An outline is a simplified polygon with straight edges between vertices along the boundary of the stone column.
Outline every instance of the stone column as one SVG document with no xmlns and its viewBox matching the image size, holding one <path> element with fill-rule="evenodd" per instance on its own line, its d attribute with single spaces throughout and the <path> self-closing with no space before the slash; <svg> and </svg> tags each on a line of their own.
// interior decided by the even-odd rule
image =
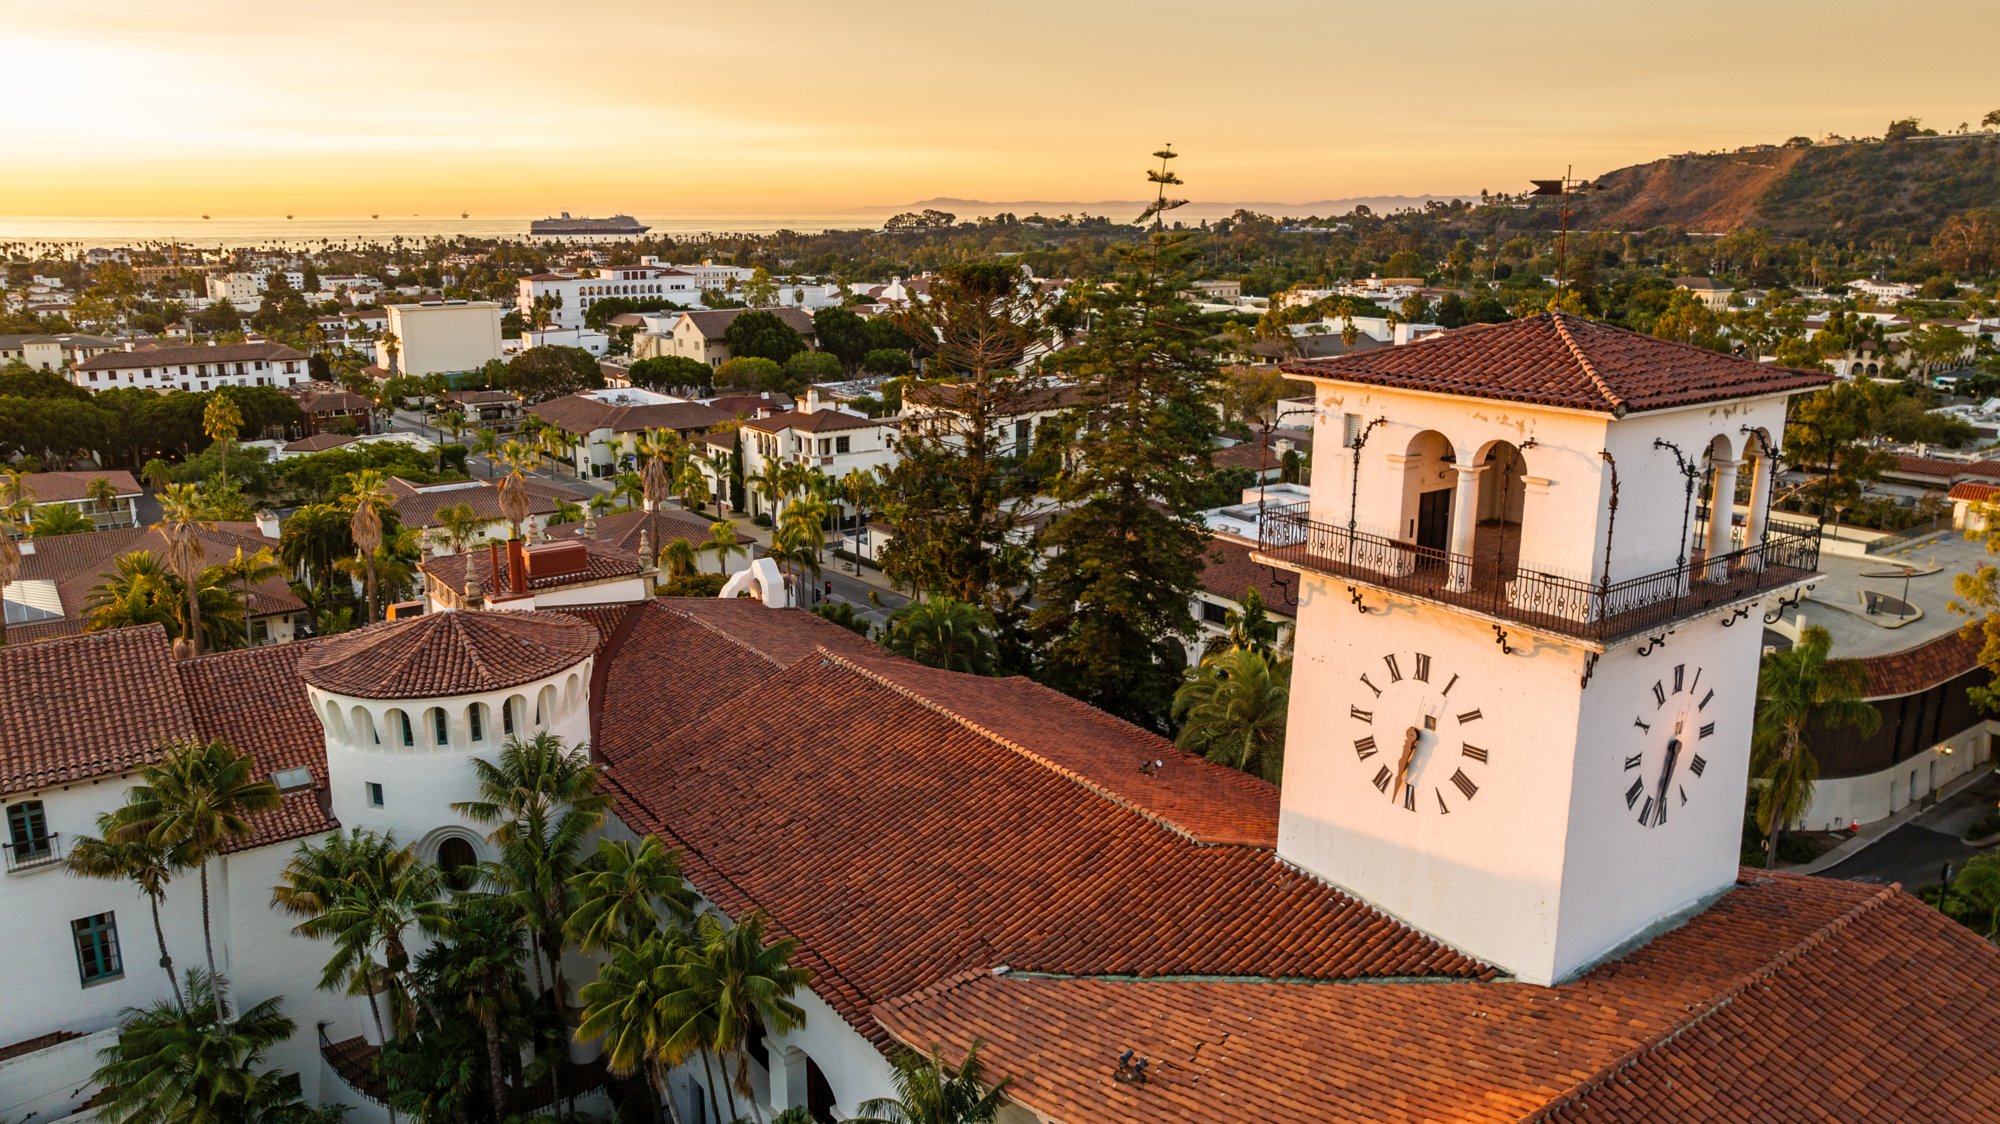
<svg viewBox="0 0 2000 1124">
<path fill-rule="evenodd" d="M 1762 541 L 1767 525 L 1768 510 L 1771 499 L 1773 460 L 1767 451 L 1746 460 L 1751 483 L 1744 541 L 1745 548 L 1754 550 Z M 1766 566 L 1761 552 L 1747 556 L 1744 563 L 1749 569 L 1760 570 Z"/>
<path fill-rule="evenodd" d="M 1450 551 L 1454 557 L 1451 563 L 1450 589 L 1461 592 L 1470 588 L 1472 580 L 1470 557 L 1474 544 L 1480 479 L 1487 466 L 1459 464 L 1456 468 L 1456 490 L 1453 503 Z"/>
<path fill-rule="evenodd" d="M 1713 460 L 1713 483 L 1705 542 L 1703 576 L 1706 581 L 1719 583 L 1728 581 L 1728 567 L 1725 558 L 1730 553 L 1737 463 L 1724 457 Z"/>
</svg>

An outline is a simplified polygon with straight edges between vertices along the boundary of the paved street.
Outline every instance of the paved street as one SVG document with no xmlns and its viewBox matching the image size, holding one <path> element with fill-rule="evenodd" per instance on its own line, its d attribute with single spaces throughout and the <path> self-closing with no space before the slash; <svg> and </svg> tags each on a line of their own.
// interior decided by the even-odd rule
<svg viewBox="0 0 2000 1124">
<path fill-rule="evenodd" d="M 1899 883 L 1909 892 L 1939 883 L 1944 863 L 1950 862 L 1956 871 L 1978 851 L 1964 844 L 1959 836 L 1964 827 L 1984 816 L 2000 802 L 2000 772 L 1989 770 L 1985 776 L 1894 830 L 1859 853 L 1819 873 L 1824 876 L 1879 884 Z"/>
</svg>

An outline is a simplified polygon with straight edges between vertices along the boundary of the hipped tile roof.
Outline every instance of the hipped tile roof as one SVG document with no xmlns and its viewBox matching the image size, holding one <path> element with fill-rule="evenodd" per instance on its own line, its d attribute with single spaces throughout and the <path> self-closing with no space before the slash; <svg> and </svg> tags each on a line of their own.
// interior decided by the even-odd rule
<svg viewBox="0 0 2000 1124">
<path fill-rule="evenodd" d="M 89 371 L 262 360 L 269 362 L 305 360 L 307 356 L 296 349 L 274 342 L 259 342 L 227 345 L 198 346 L 143 347 L 100 354 L 76 365 L 78 370 Z"/>
<path fill-rule="evenodd" d="M 196 735 L 197 727 L 175 673 L 169 641 L 161 625 L 149 625 L 66 639 L 0 648 L 0 795 L 122 772 L 157 759 L 160 745 Z"/>
<path fill-rule="evenodd" d="M 1809 390 L 1833 381 L 1831 375 L 1772 366 L 1646 335 L 1559 312 L 1546 312 L 1526 319 L 1457 329 L 1405 345 L 1323 360 L 1282 363 L 1284 372 L 1302 377 L 1585 410 L 1616 415 L 1768 394 Z"/>
<path fill-rule="evenodd" d="M 1275 616 L 1290 618 L 1296 617 L 1299 593 L 1299 573 L 1295 571 L 1266 566 L 1255 562 L 1251 556 L 1253 548 L 1247 544 L 1217 537 L 1211 544 L 1200 580 L 1202 590 L 1241 604 L 1248 590 L 1254 588 L 1264 601 L 1267 612 Z"/>
<path fill-rule="evenodd" d="M 122 469 L 102 469 L 89 471 L 67 471 L 32 473 L 25 477 L 35 503 L 71 502 L 87 500 L 89 487 L 94 480 L 102 478 L 109 483 L 118 497 L 123 498 L 141 495 L 143 489 L 130 472 Z"/>
</svg>

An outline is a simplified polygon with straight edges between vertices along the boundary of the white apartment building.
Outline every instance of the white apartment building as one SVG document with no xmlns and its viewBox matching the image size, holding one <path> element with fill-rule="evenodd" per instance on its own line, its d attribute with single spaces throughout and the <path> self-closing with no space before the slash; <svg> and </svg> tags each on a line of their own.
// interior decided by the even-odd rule
<svg viewBox="0 0 2000 1124">
<path fill-rule="evenodd" d="M 677 265 L 648 256 L 640 264 L 527 275 L 519 279 L 515 307 L 524 316 L 531 317 L 537 300 L 548 298 L 554 302 L 546 317 L 553 327 L 579 329 L 590 306 L 606 298 L 669 301 L 691 309 L 704 309 L 703 292 L 709 290 L 732 293 L 753 275 L 753 269 L 707 263 Z"/>
<path fill-rule="evenodd" d="M 226 386 L 272 386 L 284 388 L 310 380 L 306 354 L 274 341 L 226 345 L 133 348 L 102 353 L 73 366 L 70 378 L 75 385 L 92 392 L 117 386 L 138 387 L 163 392 L 172 390 L 205 391 Z"/>
<path fill-rule="evenodd" d="M 529 414 L 569 435 L 572 442 L 563 459 L 580 476 L 604 478 L 625 470 L 636 463 L 639 442 L 649 431 L 670 430 L 692 439 L 729 420 L 731 415 L 704 404 L 639 388 L 625 387 L 586 391 L 529 406 Z"/>
<path fill-rule="evenodd" d="M 209 301 L 227 300 L 234 306 L 241 308 L 258 304 L 267 286 L 270 271 L 241 271 L 206 277 L 206 296 Z M 287 269 L 280 271 L 293 290 L 304 290 L 305 279 L 303 271 Z"/>
<path fill-rule="evenodd" d="M 501 357 L 501 310 L 497 302 L 450 300 L 386 306 L 387 319 L 383 336 L 376 341 L 376 363 L 393 374 L 421 376 L 471 371 Z"/>
<path fill-rule="evenodd" d="M 32 368 L 47 371 L 61 370 L 94 356 L 119 350 L 126 346 L 125 341 L 81 334 L 46 335 L 36 334 L 0 334 L 0 366 L 19 361 Z"/>
<path fill-rule="evenodd" d="M 758 476 L 773 462 L 803 464 L 838 485 L 851 471 L 870 472 L 895 465 L 900 457 L 894 447 L 900 423 L 898 418 L 874 418 L 821 404 L 810 391 L 803 409 L 743 420 L 740 424 L 745 478 Z M 746 497 L 753 514 L 775 515 L 771 501 L 750 488 Z M 726 484 L 712 467 L 705 467 L 713 495 L 720 497 Z M 838 505 L 842 522 L 852 516 L 852 505 L 843 498 Z"/>
<path fill-rule="evenodd" d="M 816 329 L 811 314 L 799 308 L 769 307 L 756 309 L 703 310 L 676 314 L 669 320 L 648 319 L 649 332 L 634 337 L 633 352 L 636 358 L 680 356 L 718 368 L 732 356 L 724 338 L 729 326 L 744 312 L 759 311 L 772 313 L 801 336 L 809 347 L 817 347 Z M 649 331 L 657 321 L 666 327 L 669 334 L 657 335 Z"/>
</svg>

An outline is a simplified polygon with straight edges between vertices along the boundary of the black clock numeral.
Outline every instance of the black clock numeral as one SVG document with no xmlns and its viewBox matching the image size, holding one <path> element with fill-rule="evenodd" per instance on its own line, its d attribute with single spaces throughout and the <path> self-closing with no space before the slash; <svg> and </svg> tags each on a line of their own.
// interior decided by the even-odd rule
<svg viewBox="0 0 2000 1124">
<path fill-rule="evenodd" d="M 1713 735 L 1715 730 L 1715 723 L 1711 722 L 1702 725 L 1699 730 L 1699 737 L 1705 739 Z"/>
<path fill-rule="evenodd" d="M 1650 732 L 1650 725 L 1641 718 L 1635 716 L 1634 725 L 1642 730 L 1642 732 Z"/>
<path fill-rule="evenodd" d="M 1465 798 L 1470 799 L 1478 792 L 1478 786 L 1460 769 L 1455 771 L 1449 779 Z"/>
<path fill-rule="evenodd" d="M 1414 678 L 1419 681 L 1429 683 L 1431 664 L 1431 657 L 1425 653 L 1417 652 L 1415 656 L 1415 665 Z"/>
<path fill-rule="evenodd" d="M 1705 709 L 1712 699 L 1715 691 L 1711 688 L 1703 697 L 1699 703 L 1697 709 L 1705 711 Z"/>
<path fill-rule="evenodd" d="M 1407 810 L 1414 812 L 1416 809 L 1415 789 L 1413 784 L 1406 784 L 1404 796 L 1403 807 Z"/>
<path fill-rule="evenodd" d="M 1397 657 L 1393 654 L 1389 654 L 1382 657 L 1389 672 L 1391 683 L 1399 682 L 1402 678 Z"/>
<path fill-rule="evenodd" d="M 1642 764 L 1643 754 L 1634 754 L 1627 756 L 1624 760 L 1624 769 L 1629 770 L 1637 768 Z"/>
<path fill-rule="evenodd" d="M 1434 788 L 1434 793 L 1438 803 L 1440 814 L 1448 815 L 1450 810 L 1440 790 Z"/>
<path fill-rule="evenodd" d="M 1454 674 L 1450 679 L 1440 693 L 1445 696 L 1449 695 L 1451 689 L 1459 679 L 1458 675 Z"/>
<path fill-rule="evenodd" d="M 1699 680 L 1702 673 L 1702 669 L 1698 667 L 1690 683 L 1688 688 L 1691 694 L 1698 686 Z"/>
<path fill-rule="evenodd" d="M 1656 708 L 1664 706 L 1667 697 L 1667 693 L 1662 682 L 1656 681 L 1652 687 L 1652 691 L 1656 700 Z"/>
<path fill-rule="evenodd" d="M 1625 795 L 1625 801 L 1629 809 L 1635 805 L 1644 789 L 1643 779 L 1635 779 Z"/>
<path fill-rule="evenodd" d="M 1372 712 L 1360 708 L 1356 705 L 1351 704 L 1350 709 L 1350 714 L 1352 718 L 1359 720 L 1365 723 L 1372 723 Z"/>
<path fill-rule="evenodd" d="M 1478 720 L 1482 717 L 1481 711 L 1477 708 L 1457 715 L 1457 721 L 1462 724 Z"/>
<path fill-rule="evenodd" d="M 1654 805 L 1653 825 L 1657 826 L 1662 825 L 1666 822 L 1669 805 L 1663 797 L 1655 801 L 1651 801 Z"/>
<path fill-rule="evenodd" d="M 1481 763 L 1487 763 L 1489 759 L 1489 753 L 1486 749 L 1467 743 L 1462 745 L 1462 756 Z"/>
<path fill-rule="evenodd" d="M 1367 674 L 1362 674 L 1359 678 L 1361 683 L 1369 688 L 1375 697 L 1380 697 L 1382 690 L 1374 685 Z"/>
<path fill-rule="evenodd" d="M 1359 760 L 1365 760 L 1373 756 L 1379 751 L 1372 735 L 1358 739 L 1354 743 Z"/>
<path fill-rule="evenodd" d="M 1655 799 L 1648 795 L 1637 819 L 1642 826 L 1651 826 L 1655 805 Z"/>
<path fill-rule="evenodd" d="M 1681 805 L 1685 806 L 1688 801 L 1684 786 L 1677 786 Z"/>
<path fill-rule="evenodd" d="M 1682 691 L 1685 668 L 1685 664 L 1677 664 L 1673 671 L 1673 686 L 1672 693 L 1678 694 Z"/>
<path fill-rule="evenodd" d="M 1379 770 L 1373 779 L 1374 785 L 1382 792 L 1387 792 L 1392 779 L 1392 772 L 1385 764 Z"/>
<path fill-rule="evenodd" d="M 1706 767 L 1706 763 L 1705 758 L 1698 754 L 1692 758 L 1689 764 L 1689 769 L 1695 776 L 1699 777 L 1703 775 Z"/>
</svg>

